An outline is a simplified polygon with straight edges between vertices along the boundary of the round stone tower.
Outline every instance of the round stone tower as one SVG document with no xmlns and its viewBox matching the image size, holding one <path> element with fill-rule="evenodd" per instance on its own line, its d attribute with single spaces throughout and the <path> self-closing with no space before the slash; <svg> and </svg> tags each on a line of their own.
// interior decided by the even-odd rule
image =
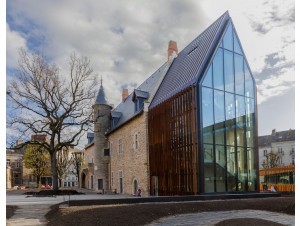
<svg viewBox="0 0 300 226">
<path fill-rule="evenodd" d="M 93 108 L 94 122 L 94 146 L 95 144 L 94 153 L 94 167 L 93 190 L 105 190 L 109 189 L 108 184 L 109 172 L 108 168 L 109 160 L 109 150 L 108 152 L 109 146 L 108 141 L 105 136 L 105 133 L 109 130 L 110 126 L 110 113 L 112 108 L 107 102 L 105 96 L 104 89 L 102 85 L 102 78 L 101 80 L 101 84 L 95 103 L 92 107 Z"/>
</svg>

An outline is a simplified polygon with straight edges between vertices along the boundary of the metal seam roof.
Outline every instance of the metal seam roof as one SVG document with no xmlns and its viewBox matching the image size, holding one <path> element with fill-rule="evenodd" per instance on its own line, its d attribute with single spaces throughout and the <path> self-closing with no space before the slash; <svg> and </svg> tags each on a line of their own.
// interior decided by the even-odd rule
<svg viewBox="0 0 300 226">
<path fill-rule="evenodd" d="M 194 83 L 196 77 L 199 76 L 199 72 L 205 66 L 207 59 L 207 55 L 211 52 L 211 48 L 215 48 L 214 44 L 219 37 L 220 30 L 225 26 L 230 18 L 228 11 L 227 11 L 205 30 L 187 46 L 181 51 L 175 59 L 173 63 L 155 96 L 150 106 L 150 109 L 156 106 L 165 100 L 169 98 L 184 88 L 185 88 Z"/>
</svg>

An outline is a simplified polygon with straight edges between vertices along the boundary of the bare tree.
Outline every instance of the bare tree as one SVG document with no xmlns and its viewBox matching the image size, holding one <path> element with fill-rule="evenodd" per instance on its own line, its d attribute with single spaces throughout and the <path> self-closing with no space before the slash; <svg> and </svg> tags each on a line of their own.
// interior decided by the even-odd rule
<svg viewBox="0 0 300 226">
<path fill-rule="evenodd" d="M 72 171 L 75 176 L 77 177 L 78 183 L 78 187 L 80 187 L 80 174 L 83 163 L 84 157 L 84 153 L 82 152 L 73 152 L 72 155 L 72 161 L 71 161 L 74 167 L 73 171 Z"/>
<path fill-rule="evenodd" d="M 69 157 L 69 150 L 68 148 L 64 148 L 59 152 L 57 152 L 57 168 L 59 183 L 60 188 L 62 185 L 62 181 L 67 172 L 72 160 Z"/>
<path fill-rule="evenodd" d="M 38 54 L 30 54 L 24 50 L 20 50 L 19 70 L 8 86 L 9 93 L 7 94 L 11 102 L 14 106 L 15 115 L 10 119 L 8 119 L 8 125 L 18 132 L 28 137 L 31 133 L 40 134 L 46 134 L 49 138 L 49 142 L 28 141 L 23 144 L 34 143 L 44 147 L 49 152 L 51 160 L 51 168 L 53 179 L 53 189 L 58 190 L 58 178 L 56 153 L 60 151 L 64 147 L 73 146 L 77 146 L 81 138 L 91 125 L 92 121 L 92 112 L 91 107 L 95 98 L 96 79 L 92 75 L 93 70 L 91 69 L 89 59 L 85 57 L 78 57 L 74 54 L 71 54 L 69 64 L 70 70 L 67 76 L 61 75 L 58 68 L 55 64 L 50 65 L 42 55 Z"/>
</svg>

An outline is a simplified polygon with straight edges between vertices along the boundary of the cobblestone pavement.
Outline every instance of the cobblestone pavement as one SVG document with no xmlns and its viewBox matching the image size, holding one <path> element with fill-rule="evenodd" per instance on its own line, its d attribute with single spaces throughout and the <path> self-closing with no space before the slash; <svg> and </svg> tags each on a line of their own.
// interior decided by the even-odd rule
<svg viewBox="0 0 300 226">
<path fill-rule="evenodd" d="M 226 211 L 206 212 L 191 214 L 185 214 L 168 217 L 162 218 L 148 225 L 149 226 L 159 226 L 164 225 L 162 226 L 173 225 L 171 226 L 177 225 L 210 226 L 214 225 L 224 220 L 239 218 L 253 218 L 266 220 L 271 221 L 285 225 L 294 226 L 295 224 L 295 217 L 290 215 L 272 212 L 267 211 L 253 210 L 238 210 L 234 211 Z"/>
</svg>

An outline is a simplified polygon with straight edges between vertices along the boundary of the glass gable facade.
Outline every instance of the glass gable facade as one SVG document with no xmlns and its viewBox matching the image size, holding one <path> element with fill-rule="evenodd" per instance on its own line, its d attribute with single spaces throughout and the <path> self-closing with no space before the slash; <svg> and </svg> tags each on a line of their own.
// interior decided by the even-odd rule
<svg viewBox="0 0 300 226">
<path fill-rule="evenodd" d="M 199 85 L 200 103 L 201 108 L 200 117 L 201 134 L 200 141 L 203 159 L 202 160 L 204 177 L 202 180 L 204 193 L 223 192 L 234 192 L 239 191 L 244 192 L 256 190 L 257 180 L 257 158 L 254 137 L 256 133 L 255 94 L 255 85 L 244 56 L 236 34 L 231 23 L 227 27 L 225 34 L 206 72 L 202 81 Z"/>
</svg>

